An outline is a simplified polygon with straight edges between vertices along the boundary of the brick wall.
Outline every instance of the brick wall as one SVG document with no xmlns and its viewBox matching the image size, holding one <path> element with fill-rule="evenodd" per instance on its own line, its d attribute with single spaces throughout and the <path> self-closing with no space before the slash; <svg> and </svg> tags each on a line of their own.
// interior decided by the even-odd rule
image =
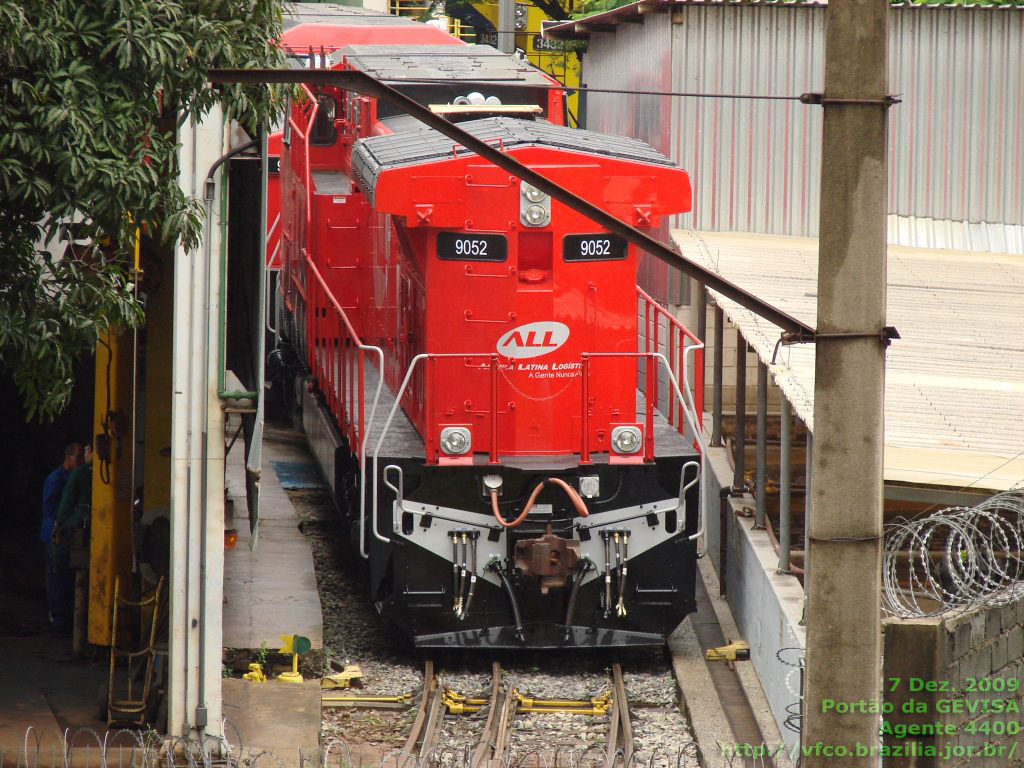
<svg viewBox="0 0 1024 768">
<path fill-rule="evenodd" d="M 936 723 L 956 729 L 952 735 L 929 736 L 885 737 L 885 744 L 899 744 L 912 740 L 935 746 L 938 757 L 908 756 L 885 763 L 894 766 L 975 766 L 982 768 L 1024 765 L 1024 733 L 1010 733 L 1016 724 L 1024 724 L 1024 716 L 1017 712 L 995 713 L 984 709 L 993 702 L 1012 702 L 1024 712 L 1024 616 L 1024 596 L 1005 606 L 983 606 L 956 616 L 905 620 L 888 618 L 885 622 L 885 701 L 893 704 L 895 712 L 885 717 L 891 724 Z M 949 684 L 949 690 L 911 691 L 910 678 Z M 904 709 L 910 700 L 923 703 L 927 711 L 908 715 Z M 969 690 L 972 679 L 978 687 L 1002 690 Z M 900 678 L 900 686 L 893 692 L 891 678 Z M 1017 691 L 1009 690 L 1016 683 Z"/>
</svg>

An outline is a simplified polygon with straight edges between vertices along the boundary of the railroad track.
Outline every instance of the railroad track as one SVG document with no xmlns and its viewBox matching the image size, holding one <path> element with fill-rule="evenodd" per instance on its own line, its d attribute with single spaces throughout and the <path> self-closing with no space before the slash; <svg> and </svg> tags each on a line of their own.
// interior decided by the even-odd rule
<svg viewBox="0 0 1024 768">
<path fill-rule="evenodd" d="M 463 714 L 473 714 L 482 710 L 486 712 L 479 739 L 469 754 L 468 768 L 504 768 L 510 764 L 512 730 L 515 718 L 520 712 L 565 712 L 590 715 L 604 713 L 608 714 L 609 724 L 605 750 L 606 768 L 631 765 L 634 754 L 633 733 L 627 696 L 620 663 L 612 664 L 612 688 L 610 695 L 587 701 L 534 700 L 526 698 L 506 685 L 499 662 L 492 662 L 490 695 L 487 700 L 461 697 L 448 690 L 436 675 L 433 663 L 427 660 L 424 670 L 424 684 L 410 732 L 394 764 L 394 768 L 430 768 L 438 763 L 443 719 L 451 708 Z"/>
<path fill-rule="evenodd" d="M 606 743 L 606 765 L 611 768 L 615 765 L 617 760 L 621 757 L 623 765 L 628 766 L 631 762 L 634 754 L 633 733 L 628 704 L 628 699 L 624 683 L 620 664 L 616 661 L 612 666 L 613 685 L 612 698 L 612 708 L 609 714 L 609 728 Z"/>
</svg>

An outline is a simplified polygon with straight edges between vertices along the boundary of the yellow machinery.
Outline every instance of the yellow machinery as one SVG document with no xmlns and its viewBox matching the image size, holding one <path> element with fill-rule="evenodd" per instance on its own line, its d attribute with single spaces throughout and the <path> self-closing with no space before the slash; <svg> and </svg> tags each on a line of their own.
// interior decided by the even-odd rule
<svg viewBox="0 0 1024 768">
<path fill-rule="evenodd" d="M 516 3 L 515 19 L 516 23 L 515 47 L 523 51 L 530 62 L 571 89 L 579 86 L 581 73 L 580 59 L 574 50 L 567 50 L 561 41 L 543 39 L 541 32 L 542 22 L 551 18 L 531 3 Z M 491 30 L 477 30 L 476 38 L 478 42 L 496 46 L 497 42 L 494 32 L 498 27 L 498 3 L 494 0 L 471 0 L 472 7 L 489 22 Z M 429 10 L 431 4 L 426 0 L 389 0 L 389 12 L 395 15 L 423 18 Z M 474 37 L 471 26 L 459 19 L 452 18 L 449 23 L 449 33 L 471 42 Z M 578 94 L 574 91 L 568 98 L 571 125 L 575 126 L 579 107 Z M 571 0 L 566 9 L 566 17 L 579 4 L 578 0 Z"/>
<path fill-rule="evenodd" d="M 173 263 L 168 252 L 145 240 L 137 245 L 134 275 L 146 297 L 146 360 L 140 360 L 138 331 L 110 329 L 100 337 L 96 353 L 93 442 L 94 448 L 88 590 L 88 641 L 95 645 L 112 646 L 112 620 L 115 603 L 115 583 L 120 579 L 122 598 L 137 569 L 133 512 L 134 489 L 144 487 L 146 511 L 152 516 L 168 515 L 171 476 L 170 455 L 171 433 L 170 413 L 173 324 Z M 137 456 L 135 424 L 145 424 L 145 440 Z M 135 392 L 144 381 L 144 403 L 141 409 L 135 404 Z M 141 592 L 151 591 L 153 584 L 144 582 L 133 585 Z M 148 574 L 157 580 L 163 573 Z"/>
<path fill-rule="evenodd" d="M 516 24 L 515 47 L 523 51 L 530 62 L 571 89 L 579 86 L 581 71 L 580 60 L 575 51 L 566 49 L 560 41 L 543 39 L 541 32 L 542 22 L 551 18 L 533 4 L 517 2 L 515 13 Z M 491 24 L 492 29 L 498 29 L 498 2 L 489 0 L 474 0 L 471 5 Z M 574 91 L 568 98 L 571 125 L 575 126 L 578 113 L 578 94 Z M 496 46 L 496 34 L 489 37 L 485 31 L 478 39 Z M 576 0 L 571 0 L 566 16 L 577 6 Z"/>
</svg>

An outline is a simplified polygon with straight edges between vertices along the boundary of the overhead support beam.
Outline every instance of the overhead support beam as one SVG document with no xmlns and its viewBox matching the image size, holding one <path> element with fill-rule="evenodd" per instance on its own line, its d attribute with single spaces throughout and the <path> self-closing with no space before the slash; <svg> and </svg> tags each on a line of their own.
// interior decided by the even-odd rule
<svg viewBox="0 0 1024 768">
<path fill-rule="evenodd" d="M 817 324 L 810 515 L 805 582 L 808 594 L 806 676 L 802 741 L 805 750 L 802 768 L 836 766 L 836 758 L 814 749 L 814 745 L 877 745 L 880 716 L 870 706 L 854 712 L 823 707 L 824 699 L 877 702 L 881 695 L 881 574 L 883 477 L 886 268 L 887 109 L 891 104 L 887 89 L 887 0 L 830 0 L 826 9 L 825 84 L 821 186 Z M 842 766 L 878 766 L 878 756 L 869 754 L 839 759 Z"/>
<path fill-rule="evenodd" d="M 811 326 L 764 301 L 755 295 L 697 263 L 683 257 L 671 247 L 613 216 L 521 163 L 499 149 L 474 136 L 402 93 L 362 71 L 321 69 L 295 70 L 260 69 L 224 69 L 208 71 L 209 80 L 214 83 L 303 83 L 316 86 L 331 86 L 373 97 L 384 101 L 509 173 L 532 185 L 632 244 L 777 326 L 783 331 L 783 338 L 790 343 L 814 342 L 815 331 Z"/>
</svg>

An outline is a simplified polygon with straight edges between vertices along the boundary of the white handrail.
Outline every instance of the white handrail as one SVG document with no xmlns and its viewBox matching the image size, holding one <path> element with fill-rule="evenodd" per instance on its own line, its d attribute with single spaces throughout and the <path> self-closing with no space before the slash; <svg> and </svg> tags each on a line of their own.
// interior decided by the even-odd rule
<svg viewBox="0 0 1024 768">
<path fill-rule="evenodd" d="M 665 356 L 658 352 L 643 354 L 652 354 L 660 359 L 665 366 L 670 382 L 681 402 L 688 403 L 689 408 L 684 405 L 683 412 L 697 440 L 701 441 L 701 434 L 697 427 L 695 415 L 696 409 L 691 397 L 684 400 L 678 381 Z M 703 483 L 698 485 L 698 531 L 688 538 L 693 541 L 703 534 L 705 522 L 704 518 Z M 700 471 L 699 478 L 704 478 L 704 450 L 699 450 Z M 684 391 L 690 395 L 688 386 Z M 696 349 L 697 344 L 691 348 Z"/>
<path fill-rule="evenodd" d="M 665 355 L 659 352 L 620 353 L 640 357 L 652 356 L 660 360 L 665 367 L 670 383 L 683 406 L 683 413 L 696 439 L 700 442 L 701 434 L 697 422 L 695 405 L 688 387 L 682 389 Z M 422 360 L 432 356 L 426 352 L 413 357 L 397 393 L 374 449 L 373 458 L 373 474 L 375 481 L 378 476 L 378 466 L 379 452 L 413 374 L 416 365 Z M 361 543 L 364 541 L 363 528 L 365 501 L 365 449 L 369 431 L 368 426 L 364 438 L 361 465 L 361 505 L 360 528 Z M 703 495 L 703 483 L 698 488 L 698 531 L 687 539 L 692 541 L 700 537 L 704 532 Z M 373 530 L 374 537 L 385 543 L 390 543 L 390 539 L 381 535 L 378 528 L 378 499 L 375 491 L 372 504 Z M 704 450 L 698 450 L 700 472 L 697 479 L 703 478 Z M 383 353 L 377 348 L 381 358 L 381 377 L 378 383 L 378 396 L 383 378 Z M 472 355 L 445 353 L 442 357 L 466 357 L 483 356 L 479 354 Z M 704 344 L 695 344 L 684 349 L 684 362 L 686 351 L 703 348 Z M 364 558 L 368 557 L 363 549 L 362 553 Z M 693 480 L 686 488 L 692 487 Z M 377 406 L 375 396 L 374 411 Z M 696 462 L 688 462 L 686 466 Z"/>
<path fill-rule="evenodd" d="M 415 367 L 421 360 L 426 359 L 429 355 L 425 353 L 421 353 L 413 357 L 398 391 L 374 450 L 373 457 L 373 474 L 375 485 L 375 491 L 373 495 L 372 510 L 373 524 L 372 528 L 375 539 L 385 543 L 390 543 L 391 539 L 380 535 L 378 528 L 378 495 L 376 491 L 376 480 L 378 476 L 378 464 L 379 452 L 411 378 Z M 383 363 L 380 371 L 381 381 L 383 381 Z M 361 513 L 361 525 L 363 517 Z M 365 460 L 362 465 L 365 467 Z M 365 488 L 365 481 L 362 486 Z"/>
<path fill-rule="evenodd" d="M 369 417 L 363 427 L 363 437 L 360 448 L 360 520 L 359 524 L 360 544 L 360 554 L 363 559 L 369 559 L 364 528 L 365 508 L 366 450 L 370 432 L 375 416 L 383 386 L 384 376 L 384 354 L 382 348 L 375 346 L 358 344 L 359 351 L 374 351 L 378 357 L 378 380 Z"/>
</svg>

